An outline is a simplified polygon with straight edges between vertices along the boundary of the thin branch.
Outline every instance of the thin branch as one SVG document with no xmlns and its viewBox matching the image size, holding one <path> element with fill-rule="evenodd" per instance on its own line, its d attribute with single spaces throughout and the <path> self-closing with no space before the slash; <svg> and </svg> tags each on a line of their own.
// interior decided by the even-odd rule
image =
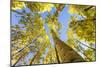
<svg viewBox="0 0 100 67">
<path fill-rule="evenodd" d="M 12 9 L 11 11 L 12 11 L 22 16 L 28 16 L 24 13 L 20 12 L 17 11 Z"/>
<path fill-rule="evenodd" d="M 96 50 L 96 49 L 89 46 L 83 43 L 76 39 L 75 38 L 76 41 L 85 46 L 91 49 Z"/>
</svg>

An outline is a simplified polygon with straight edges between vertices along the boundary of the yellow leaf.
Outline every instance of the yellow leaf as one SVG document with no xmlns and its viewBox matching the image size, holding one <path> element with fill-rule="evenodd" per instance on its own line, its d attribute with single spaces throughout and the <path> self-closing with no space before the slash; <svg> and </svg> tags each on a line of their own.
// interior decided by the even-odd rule
<svg viewBox="0 0 100 67">
<path fill-rule="evenodd" d="M 20 2 L 16 0 L 13 0 L 12 5 L 12 9 L 14 10 L 21 9 L 25 7 L 25 3 L 24 2 Z"/>
</svg>

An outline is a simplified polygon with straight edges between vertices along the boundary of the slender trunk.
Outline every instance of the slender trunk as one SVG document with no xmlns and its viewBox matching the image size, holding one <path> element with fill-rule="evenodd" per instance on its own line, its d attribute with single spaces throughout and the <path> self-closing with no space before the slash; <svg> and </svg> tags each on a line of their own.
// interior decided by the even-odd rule
<svg viewBox="0 0 100 67">
<path fill-rule="evenodd" d="M 60 61 L 58 53 L 56 46 L 55 45 L 55 50 L 58 63 L 60 63 Z"/>
<path fill-rule="evenodd" d="M 37 54 L 36 52 L 35 57 L 34 55 L 31 61 L 30 61 L 29 65 L 33 65 L 32 64 L 37 56 L 40 52 L 41 48 L 43 48 L 43 46 L 41 46 L 39 50 L 38 48 Z"/>
<path fill-rule="evenodd" d="M 85 51 L 80 47 L 82 46 L 79 46 L 80 51 L 86 58 L 87 59 L 90 61 L 92 61 L 91 58 L 90 58 L 83 52 L 81 51 Z"/>
<path fill-rule="evenodd" d="M 14 66 L 23 58 L 25 57 L 28 52 L 24 52 L 26 53 L 23 53 L 13 65 Z"/>
<path fill-rule="evenodd" d="M 36 41 L 36 39 L 42 34 L 39 34 L 39 35 L 35 37 L 33 41 L 28 44 L 20 50 L 11 56 L 14 56 L 22 51 L 26 48 L 30 46 L 28 45 Z"/>
<path fill-rule="evenodd" d="M 76 39 L 75 38 L 76 41 L 85 46 L 93 50 L 95 50 L 95 48 L 93 48 L 83 43 Z"/>
<path fill-rule="evenodd" d="M 94 7 L 95 6 L 90 6 L 86 8 L 85 7 L 84 11 L 88 11 L 90 9 Z"/>
</svg>

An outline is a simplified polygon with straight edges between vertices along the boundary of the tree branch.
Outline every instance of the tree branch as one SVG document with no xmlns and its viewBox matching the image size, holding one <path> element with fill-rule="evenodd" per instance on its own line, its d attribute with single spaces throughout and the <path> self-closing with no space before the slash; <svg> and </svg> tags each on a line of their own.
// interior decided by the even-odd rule
<svg viewBox="0 0 100 67">
<path fill-rule="evenodd" d="M 93 50 L 97 50 L 96 49 L 89 46 L 83 43 L 76 39 L 75 38 L 76 41 L 85 46 Z"/>
</svg>

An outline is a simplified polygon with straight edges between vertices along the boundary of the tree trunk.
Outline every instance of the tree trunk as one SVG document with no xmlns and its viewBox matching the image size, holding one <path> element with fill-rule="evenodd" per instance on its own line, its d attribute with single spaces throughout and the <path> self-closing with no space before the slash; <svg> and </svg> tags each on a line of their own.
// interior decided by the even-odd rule
<svg viewBox="0 0 100 67">
<path fill-rule="evenodd" d="M 63 63 L 78 62 L 84 62 L 85 61 L 79 54 L 66 44 L 58 38 L 56 33 L 52 30 L 51 29 L 52 36 L 54 40 L 55 46 L 55 47 L 57 50 L 57 54 L 59 58 L 60 61 L 58 62 Z"/>
</svg>

